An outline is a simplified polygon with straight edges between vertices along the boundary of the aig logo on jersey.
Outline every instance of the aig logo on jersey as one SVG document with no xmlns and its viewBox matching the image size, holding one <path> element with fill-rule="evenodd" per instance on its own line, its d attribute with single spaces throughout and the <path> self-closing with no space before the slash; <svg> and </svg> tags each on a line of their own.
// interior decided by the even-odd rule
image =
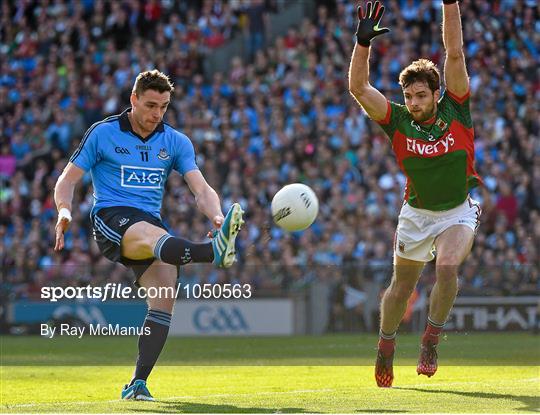
<svg viewBox="0 0 540 415">
<path fill-rule="evenodd" d="M 121 186 L 124 187 L 136 188 L 157 189 L 161 188 L 165 173 L 164 169 L 160 168 L 149 168 L 134 166 L 129 166 L 121 165 Z"/>
</svg>

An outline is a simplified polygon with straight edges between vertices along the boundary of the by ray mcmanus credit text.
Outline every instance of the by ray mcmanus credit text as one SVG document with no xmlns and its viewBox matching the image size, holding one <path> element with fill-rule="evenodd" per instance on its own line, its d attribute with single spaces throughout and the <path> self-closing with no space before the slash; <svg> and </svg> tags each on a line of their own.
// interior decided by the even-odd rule
<svg viewBox="0 0 540 415">
<path fill-rule="evenodd" d="M 119 324 L 90 324 L 86 326 L 71 325 L 67 323 L 63 323 L 58 326 L 51 326 L 45 323 L 41 325 L 41 336 L 43 336 L 51 339 L 55 336 L 68 336 L 81 338 L 85 335 L 96 336 L 139 336 L 143 335 L 147 336 L 151 334 L 151 328 L 147 326 L 142 327 L 122 326 Z"/>
</svg>

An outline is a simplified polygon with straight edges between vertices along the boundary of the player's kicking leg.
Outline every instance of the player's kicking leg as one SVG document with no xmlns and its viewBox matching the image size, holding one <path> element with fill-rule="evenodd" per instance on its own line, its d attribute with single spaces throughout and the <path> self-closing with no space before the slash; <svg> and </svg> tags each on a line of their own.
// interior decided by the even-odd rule
<svg viewBox="0 0 540 415">
<path fill-rule="evenodd" d="M 391 387 L 394 379 L 393 370 L 393 360 L 395 348 L 395 342 L 396 332 L 406 310 L 408 300 L 414 289 L 424 266 L 423 262 L 414 261 L 395 255 L 394 260 L 394 272 L 390 286 L 385 292 L 381 304 L 381 318 L 380 335 L 375 370 L 375 379 L 379 387 Z"/>
<path fill-rule="evenodd" d="M 204 243 L 194 243 L 185 239 L 174 237 L 166 232 L 163 228 L 144 221 L 136 222 L 126 230 L 122 237 L 121 249 L 123 257 L 135 261 L 146 261 L 152 257 L 156 259 L 144 273 L 138 281 L 142 287 L 162 287 L 171 288 L 174 293 L 177 276 L 177 266 L 186 264 L 190 262 L 212 262 L 220 267 L 229 267 L 235 262 L 235 240 L 241 227 L 244 222 L 242 216 L 243 212 L 239 204 L 235 203 L 228 212 L 220 229 L 214 233 L 212 242 Z M 175 298 L 148 298 L 148 313 L 143 327 L 149 329 L 150 334 L 144 334 L 139 337 L 139 352 L 135 373 L 130 383 L 124 387 L 121 395 L 123 399 L 153 400 L 151 395 L 146 385 L 146 381 L 156 362 L 165 343 L 168 334 Z"/>
<path fill-rule="evenodd" d="M 446 230 L 436 238 L 435 243 L 437 252 L 436 265 L 436 282 L 431 292 L 428 322 L 422 339 L 417 369 L 417 373 L 431 377 L 436 373 L 438 366 L 437 346 L 439 342 L 439 338 L 446 320 L 454 303 L 457 293 L 458 267 L 470 252 L 474 237 L 474 231 L 470 227 L 462 225 L 454 225 Z"/>
<path fill-rule="evenodd" d="M 143 221 L 135 223 L 126 230 L 122 238 L 122 256 L 132 260 L 144 260 L 153 257 L 167 264 L 182 266 L 192 262 L 199 263 L 214 263 L 217 267 L 229 268 L 235 261 L 235 240 L 244 222 L 242 218 L 243 212 L 239 204 L 235 202 L 229 210 L 220 229 L 214 232 L 212 242 L 196 243 L 180 237 L 172 236 L 162 227 Z"/>
<path fill-rule="evenodd" d="M 146 288 L 153 287 L 171 287 L 170 292 L 163 290 L 163 296 L 154 298 L 147 298 L 148 310 L 143 326 L 143 334 L 139 335 L 138 348 L 138 354 L 135 370 L 131 382 L 124 386 L 121 395 L 122 399 L 154 401 L 154 399 L 147 387 L 146 382 L 162 350 L 168 335 L 175 299 L 170 293 L 174 292 L 178 272 L 176 267 L 156 260 L 143 274 L 138 281 L 139 285 Z"/>
</svg>

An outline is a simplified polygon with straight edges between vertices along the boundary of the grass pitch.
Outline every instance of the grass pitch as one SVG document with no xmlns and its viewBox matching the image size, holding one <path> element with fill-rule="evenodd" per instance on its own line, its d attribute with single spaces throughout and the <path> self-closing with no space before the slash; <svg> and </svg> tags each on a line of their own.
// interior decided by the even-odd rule
<svg viewBox="0 0 540 415">
<path fill-rule="evenodd" d="M 2 365 L 0 369 L 0 412 L 48 413 L 69 412 L 100 413 L 118 412 L 201 413 L 351 413 L 355 412 L 470 413 L 531 413 L 540 412 L 540 337 L 527 334 L 450 334 L 441 343 L 439 372 L 430 379 L 415 373 L 419 336 L 400 335 L 396 354 L 394 387 L 390 389 L 377 389 L 373 375 L 376 336 L 363 335 L 332 335 L 317 337 L 200 338 L 169 338 L 160 362 L 149 379 L 149 387 L 158 402 L 135 402 L 119 400 L 121 386 L 131 377 L 136 346 L 136 337 L 86 337 L 82 339 L 60 338 L 49 340 L 36 337 L 0 337 Z"/>
</svg>

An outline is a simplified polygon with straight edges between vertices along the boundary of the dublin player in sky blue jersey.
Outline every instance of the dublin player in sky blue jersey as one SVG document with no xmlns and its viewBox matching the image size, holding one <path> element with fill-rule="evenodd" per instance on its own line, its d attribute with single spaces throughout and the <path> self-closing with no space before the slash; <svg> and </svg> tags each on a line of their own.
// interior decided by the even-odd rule
<svg viewBox="0 0 540 415">
<path fill-rule="evenodd" d="M 241 207 L 235 202 L 224 218 L 218 195 L 208 184 L 196 165 L 194 149 L 190 139 L 162 121 L 174 89 L 167 76 L 156 70 L 141 73 L 137 76 L 130 99 L 131 107 L 119 115 L 112 116 L 91 126 L 59 178 L 55 188 L 55 201 L 59 212 L 56 227 L 55 251 L 64 248 L 64 233 L 71 223 L 72 200 L 75 186 L 85 173 L 90 172 L 94 189 L 94 204 L 91 214 L 94 237 L 102 253 L 109 259 L 132 268 L 136 276 L 136 284 L 146 288 L 175 287 L 178 274 L 177 267 L 192 262 L 211 262 L 220 267 L 230 267 L 235 260 L 235 239 L 243 223 Z M 210 219 L 215 229 L 210 243 L 196 243 L 171 235 L 161 221 L 160 213 L 165 183 L 172 170 L 178 171 L 184 178 L 195 197 L 198 209 Z M 154 400 L 146 386 L 146 381 L 159 356 L 167 337 L 175 298 L 148 298 L 148 311 L 144 324 L 143 334 L 139 337 L 139 351 L 135 371 L 131 381 L 122 392 L 122 399 Z"/>
</svg>

